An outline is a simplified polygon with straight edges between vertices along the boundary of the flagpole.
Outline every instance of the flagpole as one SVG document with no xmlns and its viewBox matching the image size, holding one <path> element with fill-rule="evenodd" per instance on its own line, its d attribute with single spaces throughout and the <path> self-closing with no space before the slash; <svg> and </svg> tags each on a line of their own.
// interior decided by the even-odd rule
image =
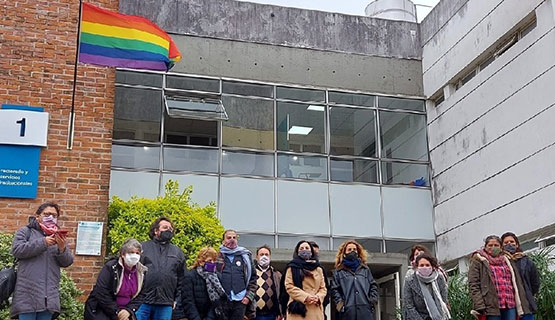
<svg viewBox="0 0 555 320">
<path fill-rule="evenodd" d="M 75 127 L 75 101 L 77 78 L 77 72 L 79 56 L 80 48 L 80 36 L 81 36 L 80 32 L 81 28 L 82 12 L 83 1 L 79 0 L 79 10 L 78 21 L 77 38 L 76 53 L 74 67 L 74 73 L 72 95 L 71 106 L 71 110 L 69 120 L 68 134 L 67 145 L 67 149 L 71 150 L 73 146 L 73 142 Z"/>
</svg>

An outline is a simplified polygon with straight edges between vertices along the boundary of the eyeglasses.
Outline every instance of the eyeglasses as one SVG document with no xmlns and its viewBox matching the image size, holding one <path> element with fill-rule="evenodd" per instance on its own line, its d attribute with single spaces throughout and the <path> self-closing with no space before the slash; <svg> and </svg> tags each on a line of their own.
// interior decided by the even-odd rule
<svg viewBox="0 0 555 320">
<path fill-rule="evenodd" d="M 45 217 L 52 216 L 55 218 L 57 218 L 60 216 L 56 213 L 43 212 L 42 211 L 41 216 Z"/>
</svg>

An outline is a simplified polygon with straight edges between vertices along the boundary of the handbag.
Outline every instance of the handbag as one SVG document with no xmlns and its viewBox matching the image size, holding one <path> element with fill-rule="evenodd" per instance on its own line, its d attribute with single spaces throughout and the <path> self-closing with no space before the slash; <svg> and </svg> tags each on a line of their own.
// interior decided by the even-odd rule
<svg viewBox="0 0 555 320">
<path fill-rule="evenodd" d="M 6 304 L 9 298 L 14 291 L 16 282 L 17 275 L 16 268 L 16 262 L 12 267 L 4 267 L 0 272 L 0 305 Z"/>
</svg>

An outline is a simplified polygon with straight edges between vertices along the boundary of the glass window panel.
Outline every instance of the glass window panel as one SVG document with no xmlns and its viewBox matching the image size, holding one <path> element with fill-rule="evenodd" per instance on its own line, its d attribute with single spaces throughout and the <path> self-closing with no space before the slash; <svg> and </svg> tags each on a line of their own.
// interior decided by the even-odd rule
<svg viewBox="0 0 555 320">
<path fill-rule="evenodd" d="M 232 174 L 238 174 L 273 177 L 274 167 L 274 154 L 264 154 L 240 152 L 235 152 L 224 150 L 222 154 L 222 169 L 223 173 Z"/>
<path fill-rule="evenodd" d="M 114 124 L 113 139 L 125 139 L 158 142 L 160 141 L 160 123 L 162 112 L 162 91 L 144 89 L 121 87 L 115 87 L 115 94 L 114 117 Z"/>
<path fill-rule="evenodd" d="M 329 103 L 331 104 L 335 103 L 336 104 L 342 104 L 358 106 L 363 106 L 372 107 L 374 106 L 375 96 L 349 93 L 333 92 L 330 91 L 328 94 Z"/>
<path fill-rule="evenodd" d="M 276 90 L 277 98 L 282 99 L 296 100 L 297 101 L 325 102 L 325 91 L 321 90 L 305 89 L 297 88 L 281 87 L 277 87 Z"/>
<path fill-rule="evenodd" d="M 277 192 L 278 196 L 278 232 L 307 234 L 329 234 L 329 219 L 328 196 L 328 185 L 324 183 L 310 183 L 290 181 L 278 181 L 278 188 Z"/>
<path fill-rule="evenodd" d="M 256 249 L 263 245 L 265 245 L 271 248 L 275 247 L 274 243 L 275 243 L 273 235 L 249 234 L 239 233 L 239 239 L 238 241 L 239 245 L 248 248 L 252 248 L 253 250 L 252 252 L 253 256 L 256 256 Z"/>
<path fill-rule="evenodd" d="M 380 201 L 380 187 L 356 185 L 344 185 L 330 184 L 330 197 L 332 229 L 333 235 L 360 237 L 382 237 L 381 226 Z"/>
<path fill-rule="evenodd" d="M 423 245 L 428 248 L 431 252 L 435 254 L 434 243 L 435 242 L 429 242 L 407 241 L 400 241 L 386 240 L 386 252 L 391 253 L 403 253 L 409 255 L 411 250 L 412 246 L 419 244 Z"/>
<path fill-rule="evenodd" d="M 396 109 L 408 110 L 421 111 L 425 111 L 425 101 L 421 100 L 403 99 L 399 98 L 383 97 L 379 96 L 378 99 L 378 104 L 379 108 Z"/>
<path fill-rule="evenodd" d="M 375 118 L 375 112 L 371 110 L 337 107 L 330 107 L 330 133 L 331 137 L 330 146 L 330 153 L 334 155 L 350 155 L 372 157 L 376 157 Z"/>
<path fill-rule="evenodd" d="M 274 108 L 273 101 L 232 97 L 224 96 L 222 100 L 226 108 L 229 120 L 222 123 L 222 142 L 223 146 L 242 147 L 265 150 L 274 150 Z"/>
<path fill-rule="evenodd" d="M 429 186 L 429 174 L 428 165 L 404 163 L 390 162 L 382 162 L 382 172 L 383 184 L 399 184 L 404 185 L 425 186 Z"/>
<path fill-rule="evenodd" d="M 132 168 L 143 169 L 159 169 L 160 159 L 160 147 L 156 146 L 140 146 L 118 145 L 113 144 L 112 147 L 112 167 Z"/>
<path fill-rule="evenodd" d="M 415 239 L 434 239 L 434 234 L 432 216 L 432 199 L 430 190 L 426 190 L 410 188 L 388 188 L 384 187 L 382 190 L 383 212 L 384 218 L 384 237 Z"/>
<path fill-rule="evenodd" d="M 223 93 L 242 95 L 249 96 L 255 96 L 272 98 L 274 90 L 273 86 L 269 85 L 255 84 L 251 83 L 239 82 L 227 81 L 223 81 L 222 85 L 222 89 Z"/>
<path fill-rule="evenodd" d="M 217 122 L 211 121 L 192 119 L 172 118 L 167 115 L 165 116 L 164 131 L 164 142 L 173 144 L 188 145 L 216 146 L 218 145 L 217 138 Z"/>
<path fill-rule="evenodd" d="M 277 106 L 277 116 L 276 120 L 277 132 L 277 149 L 285 151 L 325 153 L 325 113 L 322 109 L 314 110 L 309 109 L 311 105 L 291 103 L 286 103 L 280 102 Z"/>
<path fill-rule="evenodd" d="M 328 180 L 327 171 L 327 160 L 325 157 L 307 156 L 294 155 L 278 154 L 278 177 L 307 179 L 318 180 Z"/>
<path fill-rule="evenodd" d="M 208 79 L 191 77 L 187 77 L 171 75 L 166 75 L 166 88 L 189 90 L 200 91 L 212 92 L 219 93 L 220 85 L 218 79 Z"/>
<path fill-rule="evenodd" d="M 192 148 L 180 148 L 164 147 L 163 151 L 164 155 L 164 170 L 171 171 L 184 171 L 201 172 L 218 173 L 218 149 Z"/>
<path fill-rule="evenodd" d="M 221 222 L 226 229 L 234 229 L 239 231 L 266 232 L 274 232 L 274 180 L 268 180 L 241 178 L 226 178 L 222 177 L 221 182 L 222 186 L 220 208 Z"/>
<path fill-rule="evenodd" d="M 117 196 L 124 200 L 129 200 L 131 197 L 136 196 L 140 198 L 148 198 L 152 199 L 157 197 L 159 193 L 159 182 L 160 174 L 158 173 L 132 172 L 113 170 L 111 172 L 110 180 L 109 195 L 110 197 Z"/>
<path fill-rule="evenodd" d="M 298 235 L 284 236 L 286 235 L 278 235 L 278 245 L 280 249 L 289 249 L 293 250 L 298 242 L 302 240 L 311 241 L 315 241 L 318 245 L 321 250 L 329 250 L 329 238 L 325 237 L 306 236 Z"/>
<path fill-rule="evenodd" d="M 207 120 L 220 120 L 224 121 L 228 119 L 225 109 L 221 101 L 215 98 L 195 98 L 187 96 L 171 94 L 165 96 L 166 110 L 170 117 L 175 118 L 187 118 Z"/>
<path fill-rule="evenodd" d="M 362 239 L 356 238 L 355 240 L 362 245 L 365 250 L 369 252 L 371 252 L 380 253 L 381 251 L 382 240 L 378 239 Z M 334 250 L 336 250 L 340 247 L 342 243 L 349 240 L 353 240 L 354 239 L 352 238 L 338 238 L 334 237 L 333 242 Z"/>
<path fill-rule="evenodd" d="M 380 123 L 382 147 L 382 157 L 387 158 L 406 159 L 428 161 L 428 153 L 426 131 L 426 119 L 424 115 L 402 113 L 386 112 L 380 111 Z"/>
<path fill-rule="evenodd" d="M 192 201 L 200 206 L 206 206 L 212 203 L 217 203 L 218 185 L 218 177 L 213 176 L 191 175 L 162 174 L 162 178 L 164 187 L 170 179 L 178 182 L 180 190 L 192 185 L 192 190 L 191 197 Z"/>
<path fill-rule="evenodd" d="M 153 87 L 163 87 L 163 75 L 161 74 L 152 73 L 136 72 L 120 70 L 116 70 L 116 83 L 135 85 L 141 85 Z"/>
<path fill-rule="evenodd" d="M 352 182 L 378 183 L 377 170 L 377 161 L 358 159 L 344 159 L 332 158 L 330 161 L 331 180 L 335 181 Z"/>
</svg>

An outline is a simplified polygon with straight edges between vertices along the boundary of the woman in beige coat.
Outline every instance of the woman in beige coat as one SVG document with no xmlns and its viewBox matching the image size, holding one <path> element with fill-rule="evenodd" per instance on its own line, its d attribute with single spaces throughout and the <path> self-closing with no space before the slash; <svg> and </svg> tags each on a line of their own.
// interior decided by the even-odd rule
<svg viewBox="0 0 555 320">
<path fill-rule="evenodd" d="M 287 320 L 299 320 L 303 319 L 316 320 L 323 320 L 324 318 L 322 305 L 327 293 L 323 272 L 318 261 L 314 259 L 314 248 L 306 241 L 301 241 L 296 245 L 292 260 L 287 266 L 285 276 L 284 286 L 289 297 L 287 305 Z"/>
</svg>

